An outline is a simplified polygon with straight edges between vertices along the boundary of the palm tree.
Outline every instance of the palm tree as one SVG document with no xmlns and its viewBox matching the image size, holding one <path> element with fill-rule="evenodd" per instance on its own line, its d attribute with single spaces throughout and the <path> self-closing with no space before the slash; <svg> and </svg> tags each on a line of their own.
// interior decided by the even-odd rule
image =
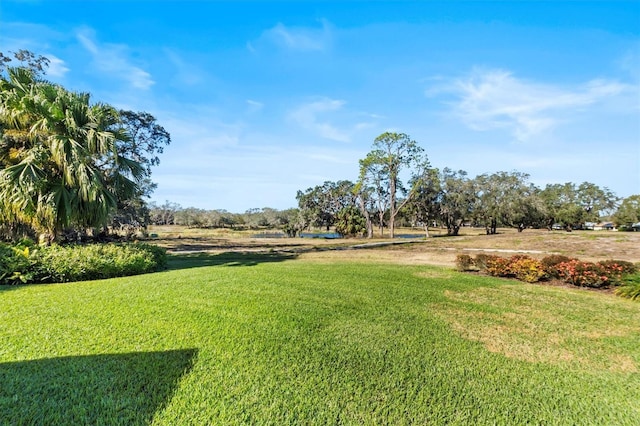
<svg viewBox="0 0 640 426">
<path fill-rule="evenodd" d="M 22 68 L 8 68 L 8 79 L 0 81 L 0 201 L 0 213 L 4 220 L 29 225 L 37 232 L 54 238 L 64 229 L 69 227 L 84 228 L 104 226 L 112 209 L 116 207 L 118 198 L 130 196 L 137 190 L 137 183 L 143 176 L 144 170 L 139 163 L 121 156 L 116 152 L 116 140 L 127 140 L 127 135 L 119 124 L 118 112 L 106 104 L 90 104 L 89 94 L 71 92 L 58 85 L 36 79 L 30 70 Z"/>
</svg>

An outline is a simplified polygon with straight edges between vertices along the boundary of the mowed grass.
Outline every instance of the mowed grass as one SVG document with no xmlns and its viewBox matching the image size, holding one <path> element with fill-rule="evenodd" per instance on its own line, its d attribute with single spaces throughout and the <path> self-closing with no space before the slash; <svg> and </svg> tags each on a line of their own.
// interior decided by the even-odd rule
<svg viewBox="0 0 640 426">
<path fill-rule="evenodd" d="M 640 304 L 606 294 L 525 284 L 459 273 L 442 268 L 346 261 L 318 262 L 275 254 L 225 254 L 174 257 L 169 271 L 149 275 L 99 281 L 0 289 L 0 424 L 156 424 L 160 425 L 241 424 L 579 424 L 640 425 Z"/>
</svg>

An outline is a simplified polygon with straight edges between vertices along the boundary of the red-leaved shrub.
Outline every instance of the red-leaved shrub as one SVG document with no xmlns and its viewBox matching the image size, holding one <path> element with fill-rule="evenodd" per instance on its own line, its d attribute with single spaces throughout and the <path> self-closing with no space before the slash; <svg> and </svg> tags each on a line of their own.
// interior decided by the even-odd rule
<svg viewBox="0 0 640 426">
<path fill-rule="evenodd" d="M 547 275 L 554 278 L 560 278 L 559 272 L 557 269 L 557 265 L 562 264 L 560 263 L 568 262 L 575 259 L 562 255 L 556 254 L 546 256 L 542 258 L 541 262 Z"/>
<path fill-rule="evenodd" d="M 560 263 L 556 267 L 561 279 L 568 283 L 579 286 L 598 288 L 609 286 L 611 280 L 607 271 L 602 265 L 591 262 L 585 262 L 577 260 L 570 260 L 572 261 Z"/>
</svg>

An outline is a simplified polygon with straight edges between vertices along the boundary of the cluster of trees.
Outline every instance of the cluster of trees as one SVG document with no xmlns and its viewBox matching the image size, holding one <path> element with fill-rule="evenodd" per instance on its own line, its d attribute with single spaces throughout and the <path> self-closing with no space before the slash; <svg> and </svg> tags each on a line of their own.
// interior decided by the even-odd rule
<svg viewBox="0 0 640 426">
<path fill-rule="evenodd" d="M 177 203 L 167 201 L 161 205 L 153 202 L 149 204 L 149 223 L 155 225 L 178 225 L 196 228 L 238 228 L 259 229 L 263 228 L 270 229 L 285 229 L 289 226 L 294 226 L 299 214 L 299 210 L 295 208 L 280 210 L 267 207 L 263 208 L 252 208 L 243 213 L 235 213 L 220 209 L 209 210 L 192 207 L 183 208 Z"/>
<path fill-rule="evenodd" d="M 8 56 L 0 53 L 0 238 L 15 239 L 27 236 L 50 241 L 72 234 L 76 235 L 104 232 L 110 228 L 137 227 L 144 225 L 148 218 L 148 209 L 144 200 L 156 186 L 150 181 L 151 167 L 159 163 L 158 155 L 170 141 L 170 134 L 157 123 L 152 115 L 142 112 L 123 111 L 102 103 L 91 103 L 89 94 L 71 91 L 44 79 L 48 65 L 48 59 L 25 50 L 21 50 Z"/>
<path fill-rule="evenodd" d="M 577 185 L 573 183 L 553 184 L 540 188 L 529 182 L 529 175 L 515 171 L 480 175 L 471 179 L 465 171 L 456 171 L 446 168 L 441 170 L 431 167 L 423 149 L 406 134 L 386 132 L 374 139 L 373 148 L 360 163 L 360 174 L 357 182 L 344 181 L 328 182 L 297 193 L 300 214 L 308 225 L 329 227 L 334 225 L 337 231 L 345 235 L 373 235 L 373 227 L 378 225 L 381 234 L 386 226 L 390 237 L 394 236 L 395 223 L 400 220 L 413 226 L 423 226 L 428 237 L 428 227 L 436 225 L 446 228 L 449 235 L 457 235 L 462 225 L 485 226 L 487 234 L 495 234 L 498 226 L 514 227 L 521 231 L 528 227 L 551 227 L 559 223 L 567 230 L 581 228 L 586 222 L 597 222 L 605 215 L 611 215 L 619 226 L 640 221 L 640 196 L 636 195 L 627 198 L 618 206 L 619 199 L 609 190 L 588 182 Z"/>
<path fill-rule="evenodd" d="M 281 228 L 288 236 L 295 236 L 307 228 L 332 229 L 345 236 L 365 235 L 372 238 L 376 226 L 381 236 L 387 228 L 390 237 L 394 236 L 396 224 L 407 226 L 422 226 L 428 238 L 430 226 L 446 228 L 448 235 L 457 235 L 463 225 L 483 226 L 488 234 L 495 234 L 498 227 L 513 227 L 521 231 L 529 227 L 550 228 L 558 224 L 568 230 L 582 228 L 586 222 L 597 222 L 607 215 L 619 225 L 629 225 L 640 221 L 640 195 L 634 195 L 621 201 L 611 191 L 588 182 L 580 183 L 550 184 L 542 189 L 529 182 L 529 175 L 515 171 L 480 175 L 472 178 L 464 171 L 456 171 L 446 168 L 440 170 L 431 166 L 422 148 L 406 134 L 386 132 L 374 139 L 373 148 L 359 163 L 360 171 L 357 182 L 347 180 L 329 181 L 297 193 L 298 208 L 279 210 L 269 208 L 251 209 L 243 213 L 232 213 L 225 210 L 204 210 L 191 207 L 187 208 L 168 202 L 160 206 L 152 203 L 149 211 L 150 223 L 161 225 L 172 224 L 194 227 L 267 228 Z"/>
<path fill-rule="evenodd" d="M 234 213 L 221 209 L 208 210 L 191 207 L 183 208 L 178 204 L 167 201 L 161 205 L 153 202 L 149 204 L 149 223 L 155 225 L 178 225 L 196 228 L 221 228 L 244 229 L 280 229 L 289 236 L 294 237 L 303 230 L 309 227 L 309 223 L 303 220 L 300 209 L 294 208 L 279 210 L 267 207 L 263 208 L 252 208 L 243 213 Z"/>
</svg>

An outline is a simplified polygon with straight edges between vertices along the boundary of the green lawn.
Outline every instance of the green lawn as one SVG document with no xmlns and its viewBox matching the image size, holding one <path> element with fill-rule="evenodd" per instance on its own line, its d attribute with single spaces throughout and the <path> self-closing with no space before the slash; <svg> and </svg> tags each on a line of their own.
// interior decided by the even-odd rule
<svg viewBox="0 0 640 426">
<path fill-rule="evenodd" d="M 640 303 L 594 292 L 546 287 L 471 275 L 434 267 L 363 263 L 321 263 L 279 255 L 226 255 L 173 258 L 170 271 L 150 275 L 80 283 L 0 288 L 0 424 L 277 424 L 607 424 L 640 425 Z"/>
</svg>

